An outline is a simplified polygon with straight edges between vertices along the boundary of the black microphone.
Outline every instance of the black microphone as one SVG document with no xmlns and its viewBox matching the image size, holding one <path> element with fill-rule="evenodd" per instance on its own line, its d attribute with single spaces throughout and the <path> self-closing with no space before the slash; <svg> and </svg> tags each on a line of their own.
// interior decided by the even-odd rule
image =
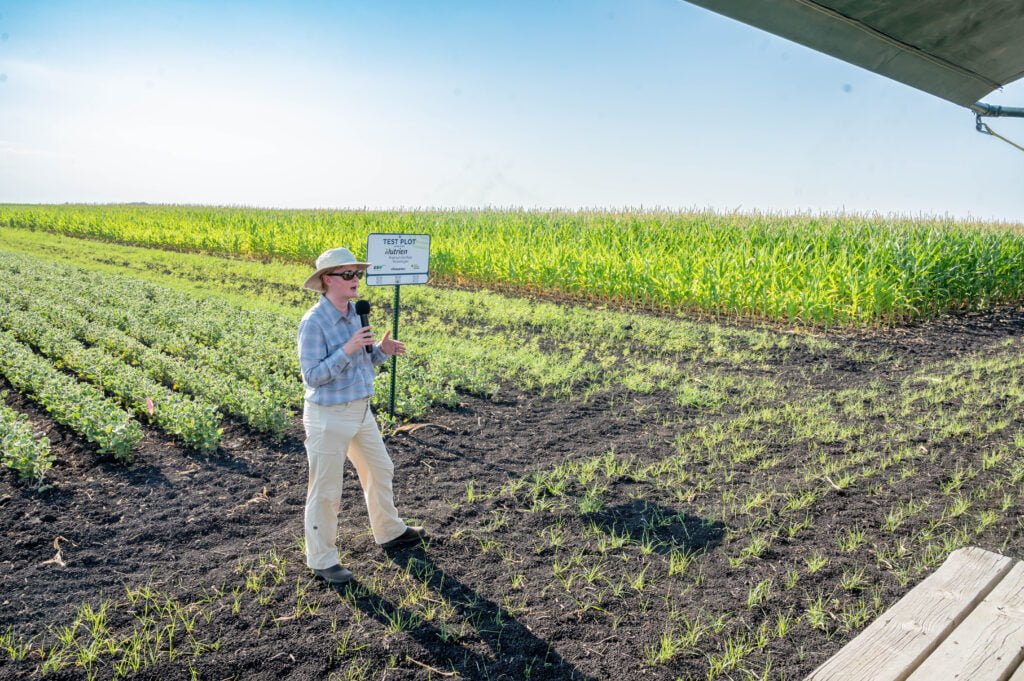
<svg viewBox="0 0 1024 681">
<path fill-rule="evenodd" d="M 355 310 L 359 317 L 361 327 L 369 327 L 369 321 L 368 317 L 370 310 L 370 303 L 365 300 L 358 300 L 355 304 Z M 366 353 L 372 353 L 373 350 L 372 345 L 366 345 L 365 348 Z"/>
</svg>

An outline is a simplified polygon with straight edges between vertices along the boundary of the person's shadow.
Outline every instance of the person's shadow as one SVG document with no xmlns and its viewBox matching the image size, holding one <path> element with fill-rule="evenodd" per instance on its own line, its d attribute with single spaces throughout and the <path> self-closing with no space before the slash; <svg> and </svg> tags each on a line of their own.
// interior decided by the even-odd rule
<svg viewBox="0 0 1024 681">
<path fill-rule="evenodd" d="M 587 681 L 594 680 L 566 661 L 546 642 L 539 638 L 504 609 L 445 572 L 428 556 L 421 546 L 388 553 L 397 565 L 452 605 L 472 630 L 455 631 L 443 624 L 438 626 L 370 591 L 355 580 L 337 590 L 370 617 L 387 627 L 394 627 L 396 623 L 404 623 L 405 631 L 422 646 L 431 658 L 430 666 L 443 672 L 456 671 L 461 677 L 469 679 L 564 679 Z M 490 649 L 491 655 L 479 653 L 460 643 L 460 638 L 475 635 Z"/>
<path fill-rule="evenodd" d="M 676 550 L 686 553 L 707 553 L 722 543 L 727 525 L 721 522 L 679 512 L 671 508 L 649 503 L 644 500 L 636 499 L 627 503 L 582 515 L 583 520 L 593 523 L 604 532 L 617 535 L 628 534 L 633 543 L 653 545 L 653 551 L 664 556 Z"/>
</svg>

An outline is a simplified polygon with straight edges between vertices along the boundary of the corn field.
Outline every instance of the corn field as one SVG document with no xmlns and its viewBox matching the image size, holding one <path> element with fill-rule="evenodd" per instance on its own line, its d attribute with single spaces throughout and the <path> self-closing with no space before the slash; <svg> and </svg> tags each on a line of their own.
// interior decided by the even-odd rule
<svg viewBox="0 0 1024 681">
<path fill-rule="evenodd" d="M 852 325 L 889 323 L 930 317 L 952 309 L 983 309 L 991 304 L 1019 300 L 1024 294 L 1024 239 L 1019 226 L 850 216 L 823 217 L 662 212 L 439 211 L 406 212 L 344 211 L 295 211 L 175 206 L 24 206 L 0 205 L 0 225 L 161 248 L 310 263 L 325 249 L 345 244 L 359 254 L 371 232 L 432 234 L 431 272 L 434 281 L 554 295 L 666 311 L 697 310 L 826 325 Z"/>
</svg>

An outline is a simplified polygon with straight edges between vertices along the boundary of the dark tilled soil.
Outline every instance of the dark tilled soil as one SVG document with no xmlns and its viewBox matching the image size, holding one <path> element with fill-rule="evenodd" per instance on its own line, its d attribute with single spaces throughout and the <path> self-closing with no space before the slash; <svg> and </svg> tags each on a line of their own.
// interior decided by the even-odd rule
<svg viewBox="0 0 1024 681">
<path fill-rule="evenodd" d="M 123 465 L 99 454 L 14 391 L 5 399 L 50 438 L 58 462 L 48 477 L 52 488 L 39 492 L 17 481 L 9 470 L 0 471 L 0 509 L 4 534 L 0 554 L 0 634 L 9 627 L 21 637 L 35 636 L 35 648 L 53 643 L 58 629 L 71 625 L 82 602 L 126 601 L 126 589 L 145 586 L 187 604 L 208 595 L 210 620 L 199 624 L 197 639 L 220 646 L 193 658 L 160 659 L 131 678 L 254 679 L 386 678 L 405 679 L 448 678 L 454 671 L 467 679 L 574 678 L 583 679 L 704 677 L 708 660 L 683 654 L 667 666 L 645 666 L 643 648 L 657 641 L 675 599 L 699 599 L 709 613 L 742 601 L 752 582 L 780 574 L 786 541 L 778 543 L 738 580 L 716 551 L 726 527 L 669 502 L 646 503 L 642 488 L 624 479 L 611 487 L 604 510 L 566 523 L 566 546 L 583 545 L 579 536 L 588 522 L 640 537 L 652 512 L 679 514 L 680 521 L 657 537 L 678 548 L 703 548 L 709 552 L 704 584 L 684 594 L 658 584 L 645 607 L 615 611 L 616 601 L 591 611 L 564 591 L 553 590 L 551 549 L 536 549 L 539 534 L 553 522 L 549 513 L 514 514 L 507 497 L 464 504 L 468 482 L 478 491 L 496 491 L 506 481 L 571 460 L 589 458 L 610 450 L 652 459 L 672 454 L 672 433 L 661 425 L 666 408 L 660 395 L 638 398 L 626 392 L 599 395 L 584 403 L 567 403 L 507 390 L 494 402 L 466 396 L 458 410 L 434 410 L 419 428 L 390 436 L 389 447 L 396 465 L 396 496 L 400 512 L 425 524 L 435 538 L 428 546 L 385 556 L 371 541 L 358 483 L 350 469 L 344 492 L 339 546 L 343 560 L 362 582 L 341 599 L 316 582 L 310 596 L 322 604 L 316 615 L 294 616 L 295 584 L 309 576 L 299 552 L 307 467 L 299 422 L 282 442 L 269 441 L 236 424 L 228 425 L 221 450 L 210 457 L 197 455 L 150 429 L 133 464 Z M 1024 313 L 1008 309 L 991 314 L 952 316 L 926 325 L 868 333 L 826 334 L 867 353 L 891 353 L 890 378 L 896 379 L 910 367 L 979 350 L 1024 333 Z M 833 553 L 837 529 L 874 522 L 894 496 L 923 495 L 936 484 L 926 471 L 880 498 L 842 492 L 829 495 L 814 509 L 819 519 L 810 537 L 800 536 L 800 553 Z M 367 580 L 388 559 L 452 603 L 470 627 L 457 636 L 431 620 L 399 633 L 388 632 L 389 620 L 405 611 L 390 590 Z M 799 678 L 836 651 L 854 634 L 840 631 L 827 639 L 796 631 L 774 646 L 772 676 Z M 261 606 L 247 592 L 238 613 L 229 608 L 231 589 L 244 584 L 244 572 L 272 551 L 286 559 L 286 577 L 279 591 Z M 864 382 L 862 367 L 836 354 L 792 358 L 779 372 L 826 366 L 814 375 L 832 389 Z M 505 509 L 513 520 L 493 535 L 511 555 L 503 559 L 461 530 L 475 530 Z M 0 650 L 0 679 L 20 679 L 40 676 L 38 655 L 16 663 Z M 890 602 L 911 587 L 871 567 L 867 575 Z M 976 543 L 997 551 L 1007 532 L 996 528 Z M 83 668 L 68 667 L 45 678 L 87 678 Z M 354 621 L 358 626 L 350 647 L 339 652 L 339 640 Z M 115 632 L 130 624 L 117 608 L 108 622 Z M 843 566 L 834 563 L 818 574 L 823 582 L 834 579 Z M 96 664 L 96 678 L 111 678 L 109 661 Z M 522 573 L 521 587 L 510 591 L 510 573 Z M 366 663 L 365 672 L 351 672 L 353 660 Z M 1007 552 L 1024 548 L 1018 535 Z"/>
</svg>

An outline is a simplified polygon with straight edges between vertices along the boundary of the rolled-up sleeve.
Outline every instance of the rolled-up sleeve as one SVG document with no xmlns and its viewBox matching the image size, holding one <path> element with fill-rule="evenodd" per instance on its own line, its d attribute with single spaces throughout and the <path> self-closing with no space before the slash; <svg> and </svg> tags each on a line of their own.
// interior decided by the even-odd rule
<svg viewBox="0 0 1024 681">
<path fill-rule="evenodd" d="M 298 336 L 298 347 L 302 376 L 307 387 L 314 388 L 324 385 L 339 378 L 352 367 L 352 360 L 344 351 L 343 347 L 339 347 L 335 352 L 329 354 L 327 341 L 324 331 L 314 319 L 305 319 L 300 324 Z"/>
</svg>

